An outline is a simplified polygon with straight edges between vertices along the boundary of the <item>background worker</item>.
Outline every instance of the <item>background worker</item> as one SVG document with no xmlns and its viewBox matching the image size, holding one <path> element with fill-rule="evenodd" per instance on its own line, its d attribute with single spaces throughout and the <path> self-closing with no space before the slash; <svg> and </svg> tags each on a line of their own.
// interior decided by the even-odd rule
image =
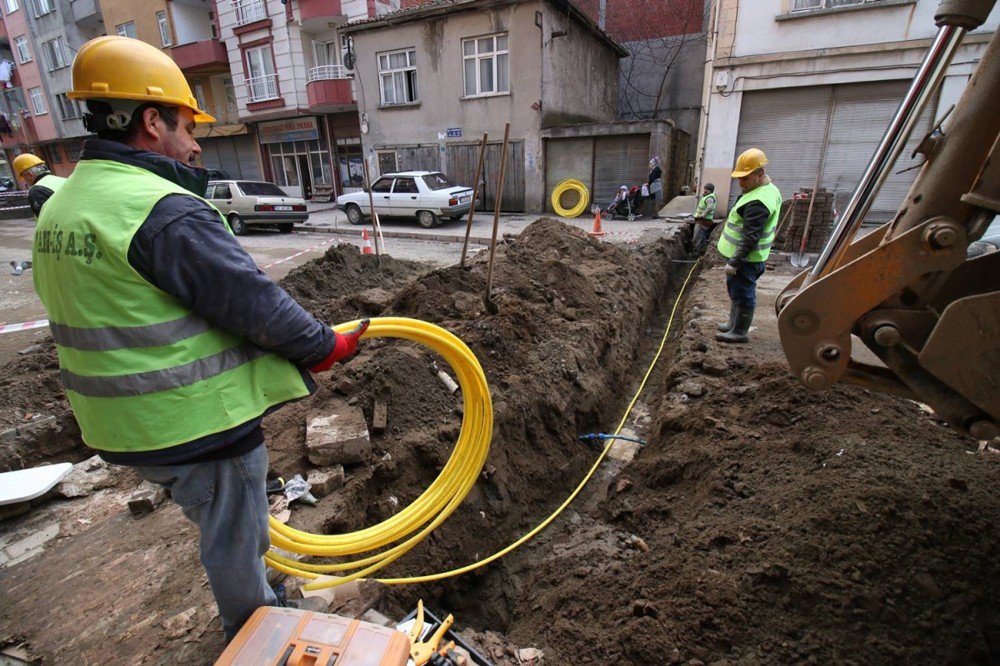
<svg viewBox="0 0 1000 666">
<path fill-rule="evenodd" d="M 85 443 L 110 463 L 133 466 L 144 479 L 163 485 L 200 531 L 200 556 L 218 606 L 224 632 L 230 640 L 256 608 L 279 601 L 267 583 L 262 556 L 269 547 L 266 484 L 268 463 L 261 418 L 284 403 L 310 395 L 316 388 L 307 370 L 320 372 L 353 353 L 368 321 L 342 336 L 315 319 L 263 273 L 237 241 L 217 209 L 204 199 L 208 173 L 189 165 L 201 151 L 192 134 L 196 123 L 214 120 L 200 109 L 181 71 L 169 56 L 140 40 L 105 35 L 85 43 L 74 60 L 71 98 L 86 100 L 85 126 L 99 137 L 87 141 L 75 171 L 43 207 L 33 245 L 35 287 L 48 311 L 65 389 Z"/>
<path fill-rule="evenodd" d="M 12 165 L 15 175 L 25 181 L 28 187 L 28 201 L 33 214 L 37 218 L 44 203 L 64 183 L 66 179 L 52 174 L 48 166 L 42 159 L 30 153 L 23 153 L 14 158 Z"/>
<path fill-rule="evenodd" d="M 707 182 L 703 188 L 702 194 L 693 216 L 695 224 L 692 243 L 694 253 L 700 257 L 706 252 L 710 236 L 718 224 L 715 222 L 716 204 L 715 185 Z"/>
<path fill-rule="evenodd" d="M 738 156 L 732 176 L 738 179 L 742 194 L 730 211 L 717 246 L 720 253 L 728 260 L 725 268 L 727 288 L 732 302 L 729 321 L 718 326 L 717 340 L 728 343 L 744 343 L 748 341 L 748 332 L 753 319 L 756 300 L 756 282 L 765 270 L 765 262 L 769 255 L 774 238 L 782 201 L 780 192 L 763 170 L 768 161 L 762 150 L 751 148 Z"/>
</svg>

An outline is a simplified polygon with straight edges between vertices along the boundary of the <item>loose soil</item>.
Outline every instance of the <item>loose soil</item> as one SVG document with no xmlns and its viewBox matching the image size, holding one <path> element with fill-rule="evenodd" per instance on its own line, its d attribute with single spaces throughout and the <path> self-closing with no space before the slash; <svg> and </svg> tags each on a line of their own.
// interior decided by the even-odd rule
<svg viewBox="0 0 1000 666">
<path fill-rule="evenodd" d="M 541 647 L 548 663 L 877 662 L 989 662 L 1000 659 L 996 525 L 1000 500 L 992 491 L 1000 468 L 997 454 L 980 453 L 909 401 L 845 387 L 813 395 L 794 382 L 782 362 L 769 302 L 788 276 L 770 272 L 764 279 L 753 344 L 727 348 L 712 340 L 712 315 L 728 311 L 720 268 L 708 267 L 693 281 L 673 339 L 655 372 L 633 428 L 648 441 L 630 465 L 609 464 L 575 505 L 535 541 L 495 564 L 454 580 L 409 587 L 365 587 L 364 603 L 398 619 L 421 598 L 437 612 L 453 612 L 470 637 L 499 663 L 515 663 L 511 645 Z M 482 559 L 537 524 L 571 492 L 597 454 L 576 435 L 613 429 L 653 353 L 681 276 L 670 260 L 684 255 L 680 233 L 620 248 L 548 219 L 498 246 L 493 315 L 484 307 L 485 255 L 475 256 L 470 269 L 429 270 L 417 263 L 361 255 L 349 246 L 336 247 L 286 276 L 282 286 L 325 322 L 335 323 L 366 316 L 408 316 L 432 321 L 454 332 L 477 353 L 490 384 L 497 424 L 485 473 L 461 508 L 432 536 L 385 572 L 394 576 L 441 571 Z M 136 521 L 121 506 L 138 479 L 121 469 L 114 487 L 100 491 L 104 509 L 83 510 L 93 498 L 41 503 L 32 513 L 0 523 L 0 537 L 26 533 L 46 517 L 59 521 L 61 533 L 36 557 L 0 570 L 0 645 L 18 645 L 45 663 L 120 661 L 209 664 L 222 648 L 215 609 L 197 558 L 196 533 L 172 504 Z M 461 424 L 461 404 L 435 377 L 433 353 L 401 341 L 372 340 L 353 360 L 318 378 L 318 393 L 265 419 L 273 476 L 306 472 L 305 423 L 341 399 L 359 405 L 370 420 L 376 398 L 389 403 L 389 428 L 373 438 L 373 462 L 348 468 L 346 486 L 313 507 L 293 505 L 291 524 L 310 531 L 339 532 L 373 524 L 414 499 L 443 467 Z M 62 394 L 50 344 L 6 366 L 0 385 L 0 424 L 22 426 L 35 414 L 54 415 L 55 422 L 0 444 L 0 470 L 87 456 Z"/>
</svg>

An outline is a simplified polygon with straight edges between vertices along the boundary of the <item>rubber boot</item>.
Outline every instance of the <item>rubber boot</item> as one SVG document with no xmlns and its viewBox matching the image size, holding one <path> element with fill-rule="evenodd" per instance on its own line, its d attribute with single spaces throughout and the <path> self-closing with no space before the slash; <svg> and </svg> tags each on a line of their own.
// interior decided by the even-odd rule
<svg viewBox="0 0 1000 666">
<path fill-rule="evenodd" d="M 717 330 L 720 332 L 727 332 L 732 330 L 736 322 L 737 308 L 736 304 L 731 304 L 731 307 L 728 321 L 717 324 Z"/>
<path fill-rule="evenodd" d="M 727 343 L 746 343 L 748 340 L 748 332 L 752 322 L 754 314 L 754 309 L 736 306 L 736 323 L 731 331 L 716 334 L 716 340 Z"/>
</svg>

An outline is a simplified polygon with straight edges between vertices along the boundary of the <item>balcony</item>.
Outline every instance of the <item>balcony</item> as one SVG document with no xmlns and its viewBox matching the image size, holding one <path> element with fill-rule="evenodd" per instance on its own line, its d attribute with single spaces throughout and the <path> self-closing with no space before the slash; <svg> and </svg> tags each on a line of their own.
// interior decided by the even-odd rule
<svg viewBox="0 0 1000 666">
<path fill-rule="evenodd" d="M 216 71 L 229 72 L 229 62 L 227 50 L 224 44 L 216 39 L 208 39 L 177 46 L 171 49 L 171 54 L 179 68 L 187 73 L 208 73 Z"/>
<path fill-rule="evenodd" d="M 236 26 L 243 26 L 267 19 L 267 13 L 265 0 L 238 0 L 235 2 L 236 18 Z"/>
<path fill-rule="evenodd" d="M 342 16 L 342 9 L 340 0 L 299 0 L 300 21 L 305 22 L 315 18 L 321 18 L 326 19 Z"/>
<path fill-rule="evenodd" d="M 248 92 L 248 99 L 249 103 L 258 103 L 279 98 L 277 80 L 277 74 L 250 78 L 246 80 Z"/>
<path fill-rule="evenodd" d="M 98 0 L 71 0 L 70 4 L 72 8 L 72 12 L 73 20 L 84 27 L 94 27 L 100 24 L 102 20 L 102 15 L 100 6 Z"/>
<path fill-rule="evenodd" d="M 351 82 L 346 69 L 340 65 L 330 65 L 311 68 L 308 72 L 307 79 L 307 97 L 310 110 L 321 112 L 334 112 L 344 110 L 355 105 Z"/>
</svg>

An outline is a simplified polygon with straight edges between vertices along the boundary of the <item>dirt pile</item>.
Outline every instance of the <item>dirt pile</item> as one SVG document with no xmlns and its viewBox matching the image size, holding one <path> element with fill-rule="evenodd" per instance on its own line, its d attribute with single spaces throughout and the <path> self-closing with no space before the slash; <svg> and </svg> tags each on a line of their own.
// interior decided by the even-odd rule
<svg viewBox="0 0 1000 666">
<path fill-rule="evenodd" d="M 524 585 L 531 590 L 517 601 L 510 640 L 539 645 L 558 663 L 834 663 L 993 663 L 1000 659 L 1000 562 L 996 536 L 1000 499 L 995 492 L 1000 456 L 976 450 L 911 402 L 846 386 L 818 394 L 805 391 L 765 346 L 725 347 L 712 340 L 713 322 L 698 311 L 726 312 L 724 292 L 704 275 L 688 305 L 686 330 L 671 366 L 663 369 L 649 444 L 624 472 L 621 490 L 591 518 L 642 537 L 650 552 L 622 551 L 608 558 L 565 556 L 549 560 Z"/>
</svg>

